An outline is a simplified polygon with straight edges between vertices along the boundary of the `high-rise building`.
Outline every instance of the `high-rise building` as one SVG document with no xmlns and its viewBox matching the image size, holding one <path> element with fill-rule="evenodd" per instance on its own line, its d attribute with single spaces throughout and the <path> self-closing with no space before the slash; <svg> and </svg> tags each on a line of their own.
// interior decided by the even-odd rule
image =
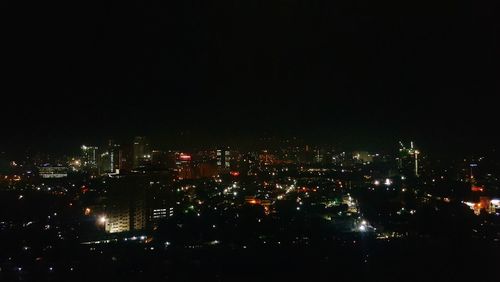
<svg viewBox="0 0 500 282">
<path fill-rule="evenodd" d="M 111 172 L 114 172 L 120 169 L 121 149 L 120 145 L 115 143 L 113 140 L 110 140 L 108 146 L 108 150 L 110 157 L 110 167 L 109 167 Z"/>
<path fill-rule="evenodd" d="M 100 173 L 108 173 L 113 172 L 113 173 L 120 169 L 120 158 L 121 154 L 120 145 L 117 144 L 110 140 L 107 149 L 100 156 L 99 167 Z"/>
<path fill-rule="evenodd" d="M 81 160 L 83 168 L 97 168 L 98 162 L 98 147 L 92 146 L 83 145 L 81 146 L 82 154 Z"/>
<path fill-rule="evenodd" d="M 116 206 L 112 206 L 107 209 L 106 215 L 103 219 L 105 222 L 105 231 L 108 233 L 115 233 L 126 232 L 130 231 L 130 208 L 126 205 L 118 205 Z"/>
<path fill-rule="evenodd" d="M 166 200 L 153 200 L 149 205 L 147 223 L 148 228 L 154 228 L 158 226 L 161 221 L 169 217 L 174 216 L 174 208 L 175 204 L 173 202 Z"/>
<path fill-rule="evenodd" d="M 124 144 L 120 146 L 119 157 L 119 169 L 122 171 L 131 171 L 133 168 L 134 158 L 133 149 L 133 145 L 131 144 Z"/>
<path fill-rule="evenodd" d="M 231 152 L 229 149 L 229 148 L 224 149 L 220 148 L 222 149 L 217 149 L 216 153 L 217 163 L 219 170 L 226 171 L 226 170 L 229 171 L 231 166 L 231 160 L 232 160 L 231 156 Z"/>
<path fill-rule="evenodd" d="M 193 179 L 194 177 L 192 163 L 192 156 L 188 154 L 184 153 L 179 153 L 177 156 L 176 164 L 177 168 L 178 176 L 179 179 Z"/>
<path fill-rule="evenodd" d="M 146 226 L 146 211 L 145 204 L 143 200 L 135 200 L 133 206 L 133 211 L 131 219 L 132 223 L 133 230 L 141 230 L 145 228 Z"/>
<path fill-rule="evenodd" d="M 143 137 L 139 136 L 134 138 L 133 149 L 133 168 L 137 168 L 141 166 L 147 165 L 151 160 L 151 154 L 148 141 L 147 141 L 146 137 Z"/>
<path fill-rule="evenodd" d="M 105 230 L 109 233 L 114 233 L 125 232 L 144 229 L 146 225 L 145 189 L 144 188 L 147 182 L 145 179 L 132 177 L 130 178 L 118 178 L 109 180 L 110 187 L 108 189 L 108 193 L 105 202 L 105 207 L 102 219 L 105 224 Z"/>
<path fill-rule="evenodd" d="M 104 151 L 106 152 L 101 153 L 100 157 L 99 166 L 99 170 L 100 174 L 112 172 L 111 167 L 111 157 L 109 153 L 109 151 Z"/>
</svg>

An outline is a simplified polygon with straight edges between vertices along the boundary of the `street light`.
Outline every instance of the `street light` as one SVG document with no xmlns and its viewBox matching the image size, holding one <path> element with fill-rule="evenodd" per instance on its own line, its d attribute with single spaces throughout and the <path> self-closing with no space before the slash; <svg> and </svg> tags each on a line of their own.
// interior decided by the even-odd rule
<svg viewBox="0 0 500 282">
<path fill-rule="evenodd" d="M 107 219 L 105 216 L 101 216 L 100 218 L 99 216 L 99 223 L 104 224 L 106 223 Z"/>
</svg>

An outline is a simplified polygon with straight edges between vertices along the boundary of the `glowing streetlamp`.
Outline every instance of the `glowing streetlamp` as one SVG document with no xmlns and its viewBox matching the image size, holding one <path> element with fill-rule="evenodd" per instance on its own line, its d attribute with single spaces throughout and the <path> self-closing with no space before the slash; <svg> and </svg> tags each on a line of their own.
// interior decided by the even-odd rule
<svg viewBox="0 0 500 282">
<path fill-rule="evenodd" d="M 100 224 L 105 224 L 107 222 L 107 218 L 104 216 L 100 216 L 98 220 Z"/>
</svg>

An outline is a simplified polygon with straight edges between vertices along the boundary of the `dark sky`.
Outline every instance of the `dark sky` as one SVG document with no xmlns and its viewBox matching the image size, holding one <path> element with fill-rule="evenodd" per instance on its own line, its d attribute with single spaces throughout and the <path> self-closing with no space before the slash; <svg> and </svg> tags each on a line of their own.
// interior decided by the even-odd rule
<svg viewBox="0 0 500 282">
<path fill-rule="evenodd" d="M 199 138 L 254 138 L 265 134 L 302 136 L 320 141 L 339 140 L 361 146 L 388 144 L 398 139 L 414 139 L 426 145 L 442 149 L 492 146 L 497 142 L 499 77 L 498 29 L 496 1 L 410 1 L 298 1 L 294 0 L 232 1 L 180 1 L 173 1 L 48 1 L 30 5 L 13 1 L 7 5 L 8 25 L 5 40 L 1 120 L 4 133 L 0 145 L 9 150 L 29 147 L 51 149 L 67 148 L 83 142 L 96 142 L 113 137 L 122 138 L 142 134 L 167 138 L 187 130 Z"/>
</svg>

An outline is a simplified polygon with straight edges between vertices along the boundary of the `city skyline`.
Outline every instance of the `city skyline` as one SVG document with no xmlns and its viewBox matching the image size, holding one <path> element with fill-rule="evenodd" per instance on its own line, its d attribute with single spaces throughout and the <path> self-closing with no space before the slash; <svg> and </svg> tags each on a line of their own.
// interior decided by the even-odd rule
<svg viewBox="0 0 500 282">
<path fill-rule="evenodd" d="M 0 281 L 121 281 L 239 281 L 497 281 L 500 258 L 500 138 L 498 132 L 500 62 L 497 1 L 233 0 L 201 1 L 191 0 L 59 1 L 9 2 L 6 6 L 0 106 Z"/>
<path fill-rule="evenodd" d="M 220 147 L 228 147 L 244 151 L 273 150 L 280 148 L 294 146 L 299 147 L 328 148 L 334 149 L 339 152 L 346 151 L 366 151 L 390 154 L 397 152 L 401 143 L 415 142 L 430 155 L 434 158 L 446 160 L 466 158 L 476 156 L 488 156 L 494 159 L 499 159 L 499 152 L 495 143 L 475 143 L 471 144 L 455 143 L 447 143 L 444 139 L 437 142 L 423 138 L 412 139 L 391 137 L 383 140 L 377 139 L 373 136 L 360 142 L 355 139 L 362 137 L 351 135 L 339 137 L 307 138 L 302 138 L 295 136 L 278 136 L 268 135 L 258 138 L 254 137 L 230 136 L 211 136 L 207 137 L 189 132 L 184 132 L 172 137 L 161 137 L 139 136 L 147 139 L 150 147 L 155 150 L 168 151 L 185 151 L 190 152 L 200 150 L 208 150 Z M 3 159 L 15 159 L 20 160 L 26 157 L 43 156 L 58 158 L 78 155 L 82 146 L 94 146 L 99 149 L 107 148 L 114 142 L 118 147 L 122 145 L 133 146 L 135 137 L 128 137 L 105 139 L 93 138 L 84 140 L 68 139 L 52 139 L 54 143 L 50 145 L 37 143 L 33 143 L 29 145 L 5 146 L 0 152 Z"/>
</svg>

